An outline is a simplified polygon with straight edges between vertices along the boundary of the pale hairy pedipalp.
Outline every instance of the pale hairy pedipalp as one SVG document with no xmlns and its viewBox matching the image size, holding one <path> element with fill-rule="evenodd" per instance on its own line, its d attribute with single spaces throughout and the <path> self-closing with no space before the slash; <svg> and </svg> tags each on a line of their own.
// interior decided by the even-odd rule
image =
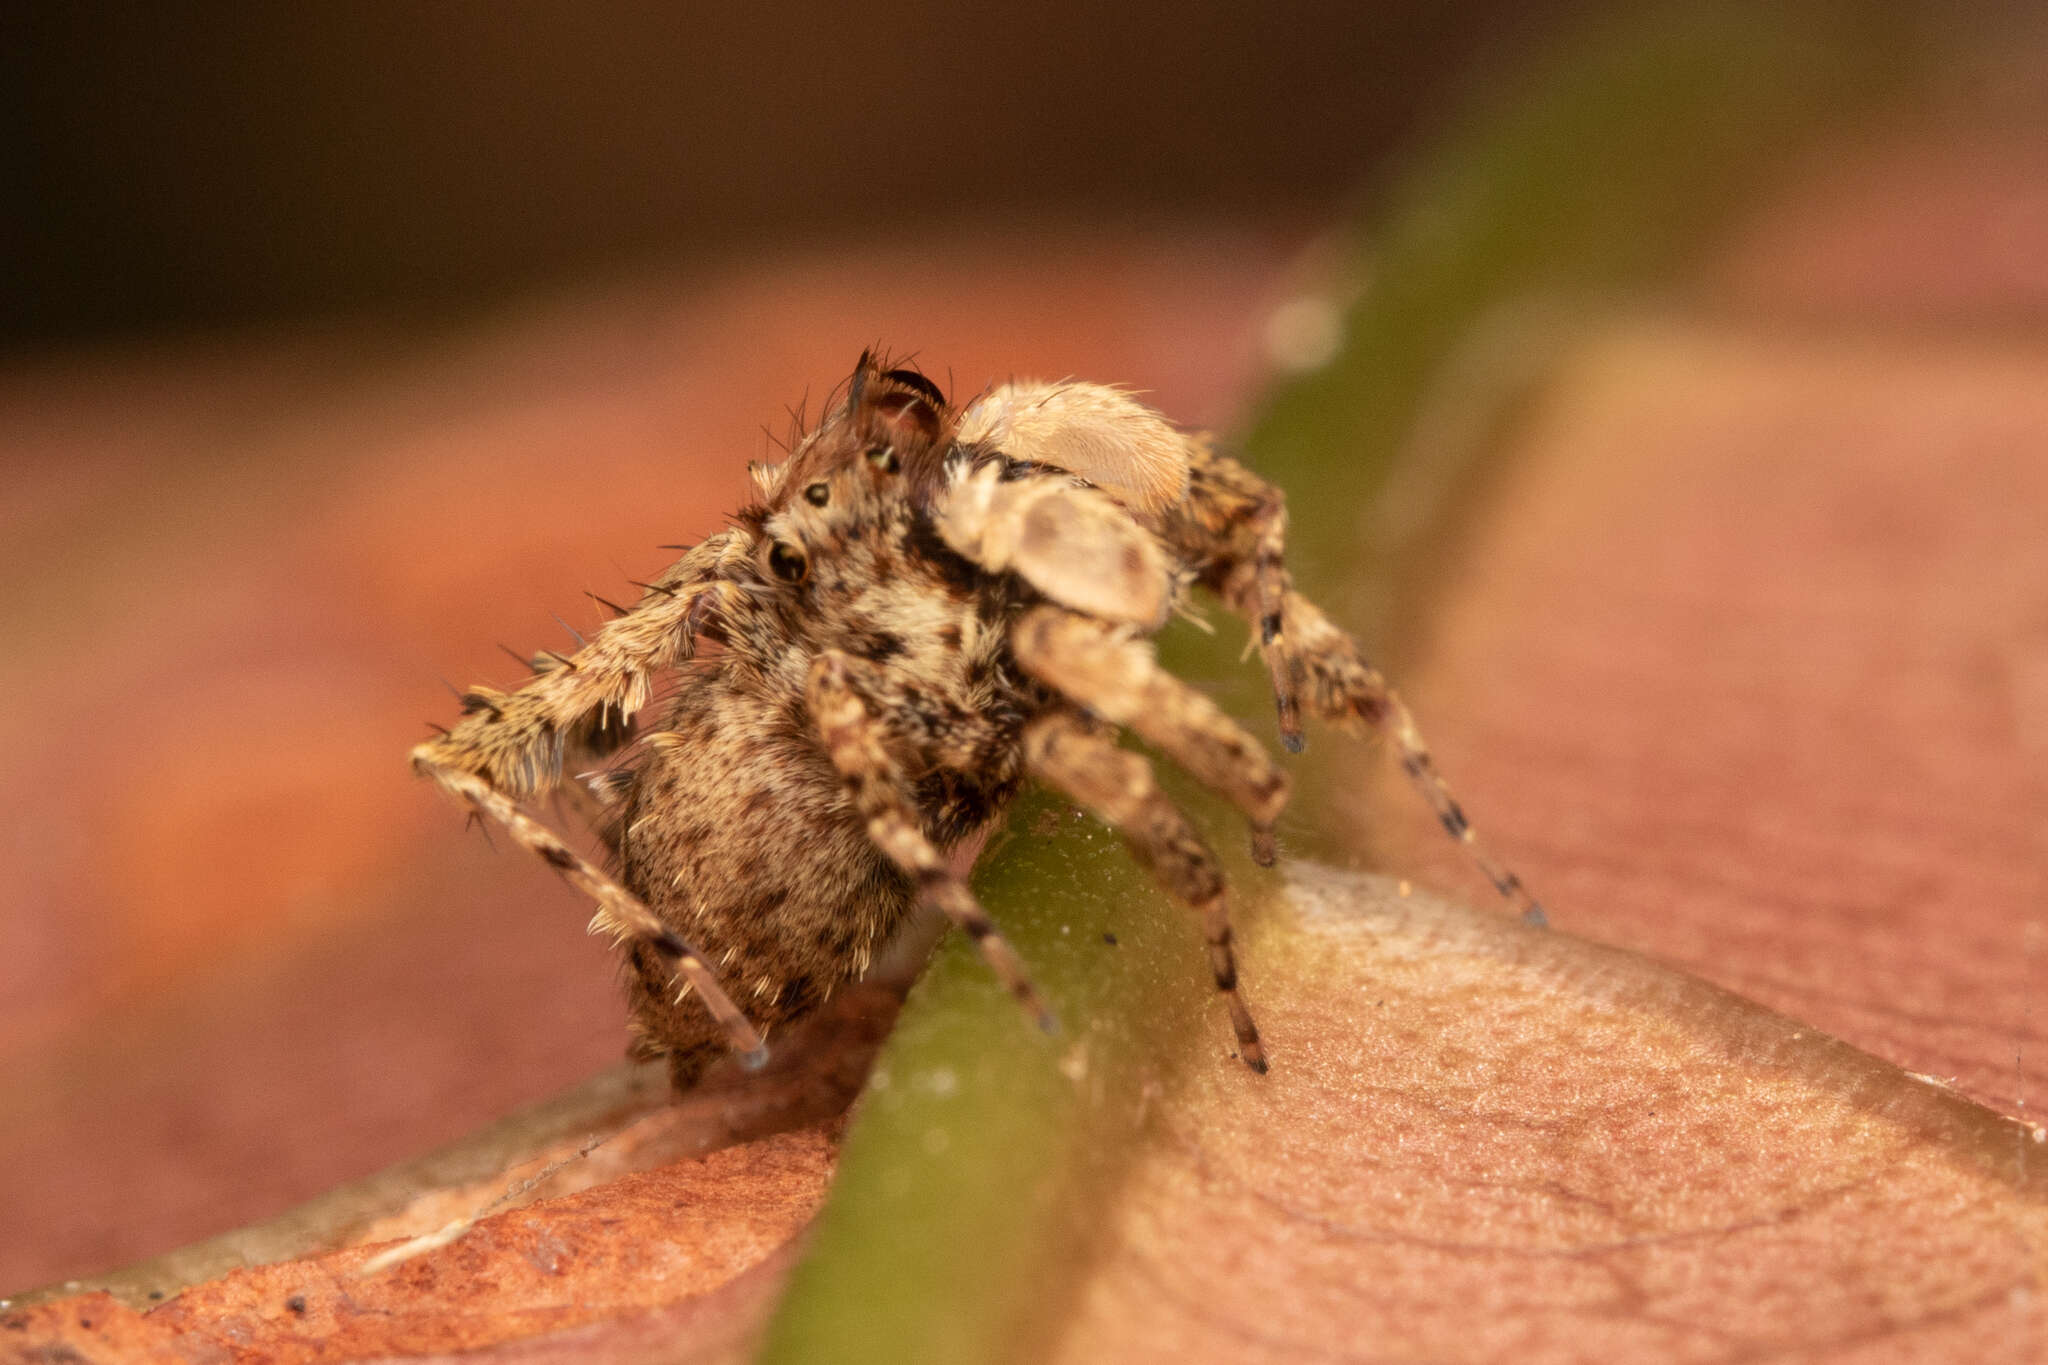
<svg viewBox="0 0 2048 1365">
<path fill-rule="evenodd" d="M 1189 439 L 1158 413 L 1119 389 L 1093 383 L 1018 381 L 1000 387 L 972 403 L 962 415 L 957 437 L 962 444 L 989 446 L 1017 459 L 1069 470 L 1108 493 L 1144 522 L 1184 499 L 1189 477 Z"/>
<path fill-rule="evenodd" d="M 1064 472 L 1044 471 L 1023 479 L 1005 479 L 1005 466 L 992 464 L 970 471 L 960 466 L 934 512 L 937 529 L 948 546 L 990 573 L 1013 572 L 1051 601 L 1104 620 L 1155 630 L 1163 624 L 1174 601 L 1173 569 L 1157 540 L 1102 490 L 1078 483 Z"/>
</svg>

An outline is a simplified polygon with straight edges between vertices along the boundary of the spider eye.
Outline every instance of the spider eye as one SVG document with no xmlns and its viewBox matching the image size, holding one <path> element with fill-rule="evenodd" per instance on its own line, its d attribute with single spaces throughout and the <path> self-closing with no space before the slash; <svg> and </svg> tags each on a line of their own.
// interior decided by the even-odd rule
<svg viewBox="0 0 2048 1365">
<path fill-rule="evenodd" d="M 900 462 L 893 444 L 873 447 L 866 452 L 866 456 L 870 463 L 883 473 L 893 474 L 899 471 Z"/>
<path fill-rule="evenodd" d="M 771 548 L 768 559 L 770 570 L 778 577 L 790 583 L 800 582 L 805 576 L 808 568 L 807 559 L 802 551 L 784 542 L 777 541 Z"/>
<path fill-rule="evenodd" d="M 828 504 L 830 497 L 830 489 L 826 483 L 820 482 L 808 485 L 804 491 L 804 496 L 807 502 L 816 507 L 823 507 Z"/>
</svg>

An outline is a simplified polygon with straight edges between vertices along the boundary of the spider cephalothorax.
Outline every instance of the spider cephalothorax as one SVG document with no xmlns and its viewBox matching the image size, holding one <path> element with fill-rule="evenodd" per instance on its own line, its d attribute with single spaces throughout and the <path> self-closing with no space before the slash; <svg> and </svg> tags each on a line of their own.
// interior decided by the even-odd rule
<svg viewBox="0 0 2048 1365">
<path fill-rule="evenodd" d="M 1243 1060 L 1264 1071 L 1264 1049 L 1238 990 L 1225 887 L 1217 862 L 1186 818 L 1157 788 L 1149 762 L 1115 742 L 1125 727 L 1238 804 L 1251 821 L 1255 855 L 1268 862 L 1287 781 L 1260 745 L 1201 692 L 1159 669 L 1148 641 L 1191 587 L 1205 587 L 1253 623 L 1275 687 L 1283 741 L 1300 748 L 1300 712 L 1387 731 L 1448 830 L 1468 845 L 1501 892 L 1534 908 L 1513 876 L 1481 854 L 1403 707 L 1347 635 L 1292 589 L 1283 565 L 1284 505 L 1276 489 L 1118 390 L 1087 384 L 1007 384 L 956 410 L 924 375 L 863 356 L 840 404 L 778 465 L 753 467 L 759 502 L 683 556 L 572 657 L 544 656 L 537 674 L 511 693 L 472 689 L 457 728 L 414 749 L 414 765 L 510 832 L 599 902 L 596 922 L 627 949 L 638 1050 L 667 1058 L 681 1087 L 729 1045 L 759 1056 L 765 1028 L 806 1012 L 863 971 L 915 904 L 930 903 L 970 934 L 1007 987 L 1045 1024 L 1051 1021 L 1024 968 L 944 855 L 1003 810 L 1028 777 L 1064 792 L 1118 829 L 1171 893 L 1198 911 Z M 623 749 L 614 765 L 589 779 L 615 872 L 596 869 L 520 807 L 578 769 Z M 631 739 L 656 677 L 674 671 L 679 682 L 656 727 Z"/>
</svg>

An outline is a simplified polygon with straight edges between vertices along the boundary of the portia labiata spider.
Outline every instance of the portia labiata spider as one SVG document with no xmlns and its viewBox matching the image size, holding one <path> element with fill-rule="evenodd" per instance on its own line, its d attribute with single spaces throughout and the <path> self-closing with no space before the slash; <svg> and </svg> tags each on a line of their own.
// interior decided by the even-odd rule
<svg viewBox="0 0 2048 1365">
<path fill-rule="evenodd" d="M 1192 588 L 1209 590 L 1252 625 L 1274 689 L 1285 747 L 1300 750 L 1302 713 L 1385 734 L 1443 824 L 1526 916 L 1542 914 L 1515 876 L 1481 850 L 1405 708 L 1349 636 L 1293 589 L 1283 559 L 1286 507 L 1278 489 L 1117 389 L 1087 383 L 1008 383 L 956 408 L 923 374 L 864 354 L 837 405 L 779 464 L 753 466 L 758 501 L 670 566 L 572 655 L 540 655 L 534 676 L 510 692 L 471 688 L 460 724 L 413 749 L 412 763 L 597 900 L 596 920 L 628 953 L 636 1052 L 665 1059 L 682 1089 L 729 1047 L 758 1061 L 766 1029 L 805 1014 L 857 976 L 920 901 L 972 936 L 992 970 L 1042 1025 L 1052 1021 L 1025 967 L 946 858 L 1035 778 L 1115 826 L 1172 895 L 1197 911 L 1243 1061 L 1263 1073 L 1266 1055 L 1238 984 L 1224 876 L 1200 835 L 1156 784 L 1150 762 L 1116 743 L 1125 728 L 1235 803 L 1251 821 L 1254 856 L 1268 863 L 1288 780 L 1259 743 L 1203 693 L 1159 667 L 1149 641 Z M 610 759 L 584 782 L 616 871 L 601 871 L 521 807 Z M 638 732 L 636 716 L 671 672 L 679 681 L 656 730 Z"/>
</svg>

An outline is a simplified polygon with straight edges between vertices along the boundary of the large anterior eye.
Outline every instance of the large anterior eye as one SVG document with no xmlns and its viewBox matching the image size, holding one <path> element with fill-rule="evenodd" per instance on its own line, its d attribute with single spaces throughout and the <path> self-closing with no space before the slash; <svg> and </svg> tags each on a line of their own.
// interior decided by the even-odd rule
<svg viewBox="0 0 2048 1365">
<path fill-rule="evenodd" d="M 800 582 L 808 571 L 808 560 L 801 550 L 785 542 L 777 541 L 772 545 L 768 558 L 769 569 L 778 577 L 790 583 Z"/>
</svg>

